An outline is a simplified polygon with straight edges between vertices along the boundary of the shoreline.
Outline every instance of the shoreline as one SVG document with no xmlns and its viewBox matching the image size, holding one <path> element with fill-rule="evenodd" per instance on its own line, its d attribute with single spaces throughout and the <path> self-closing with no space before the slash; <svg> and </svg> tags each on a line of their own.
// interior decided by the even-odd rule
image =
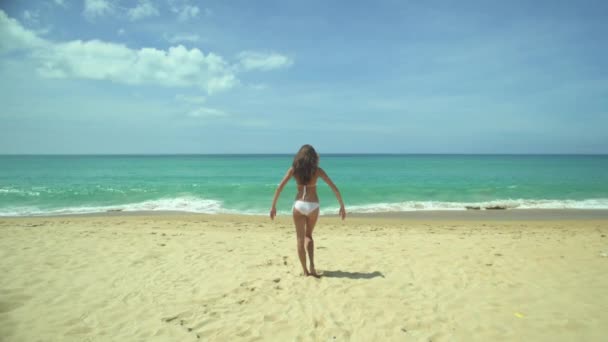
<svg viewBox="0 0 608 342">
<path fill-rule="evenodd" d="M 423 220 L 428 221 L 443 220 L 474 221 L 543 221 L 566 220 L 608 220 L 608 209 L 516 209 L 494 210 L 429 210 L 373 213 L 349 213 L 347 207 L 347 216 L 346 220 L 355 218 L 372 219 Z M 11 219 L 43 219 L 80 217 L 91 218 L 116 217 L 197 217 L 221 218 L 225 217 L 238 218 L 268 218 L 268 215 L 256 214 L 241 214 L 221 213 L 215 214 L 178 211 L 109 211 L 104 212 L 45 215 L 15 216 L 0 216 L 0 220 Z M 337 218 L 337 214 L 322 214 L 319 218 Z M 278 217 L 290 217 L 290 214 L 279 214 Z"/>
</svg>

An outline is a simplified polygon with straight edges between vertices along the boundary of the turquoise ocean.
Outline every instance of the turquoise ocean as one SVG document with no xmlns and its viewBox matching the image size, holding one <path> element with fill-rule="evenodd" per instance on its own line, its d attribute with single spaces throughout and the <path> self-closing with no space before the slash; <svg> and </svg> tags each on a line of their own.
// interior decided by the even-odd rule
<svg viewBox="0 0 608 342">
<path fill-rule="evenodd" d="M 177 211 L 203 213 L 267 214 L 276 187 L 291 164 L 292 155 L 185 155 L 139 156 L 135 155 L 81 156 L 6 156 L 0 156 L 0 216 L 22 216 L 90 213 L 113 211 Z M 483 206 L 503 205 L 511 209 L 563 209 L 608 209 L 608 155 L 331 155 L 321 155 L 321 165 L 340 189 L 349 212 L 369 213 L 426 210 L 464 210 L 467 205 Z M 319 191 L 322 214 L 337 214 L 338 204 L 329 187 L 320 180 Z M 284 190 L 277 206 L 279 213 L 289 213 L 296 193 L 293 179 Z"/>
</svg>

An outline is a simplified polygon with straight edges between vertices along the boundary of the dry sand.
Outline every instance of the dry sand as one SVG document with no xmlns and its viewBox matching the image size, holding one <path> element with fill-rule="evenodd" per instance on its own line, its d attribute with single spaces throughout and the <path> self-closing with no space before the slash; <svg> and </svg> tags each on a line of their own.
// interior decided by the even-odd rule
<svg viewBox="0 0 608 342">
<path fill-rule="evenodd" d="M 192 215 L 170 215 L 124 216 L 105 216 L 1 219 L 0 229 L 0 341 L 233 341 L 237 340 L 316 341 L 496 341 L 605 341 L 608 337 L 608 220 L 510 220 L 484 221 L 424 220 L 397 218 L 349 218 L 345 221 L 322 217 L 315 232 L 317 268 L 324 274 L 321 279 L 300 276 L 301 269 L 297 260 L 294 229 L 289 217 L 280 217 L 274 223 L 263 217 Z"/>
</svg>

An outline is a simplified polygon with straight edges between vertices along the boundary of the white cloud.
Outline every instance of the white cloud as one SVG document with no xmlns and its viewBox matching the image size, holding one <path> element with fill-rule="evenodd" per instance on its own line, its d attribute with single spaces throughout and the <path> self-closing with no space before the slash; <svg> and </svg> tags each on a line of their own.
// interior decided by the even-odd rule
<svg viewBox="0 0 608 342">
<path fill-rule="evenodd" d="M 160 14 L 157 8 L 148 0 L 139 0 L 139 4 L 135 7 L 128 10 L 127 15 L 131 21 L 134 21 L 149 17 L 155 16 L 159 16 Z"/>
<path fill-rule="evenodd" d="M 208 85 L 207 91 L 211 94 L 224 89 L 228 89 L 233 87 L 239 84 L 240 82 L 234 74 L 226 74 L 222 76 L 213 78 L 209 80 Z"/>
<path fill-rule="evenodd" d="M 180 11 L 178 15 L 178 20 L 182 21 L 186 21 L 190 19 L 196 18 L 199 14 L 200 10 L 197 6 L 185 5 Z"/>
<path fill-rule="evenodd" d="M 210 117 L 224 117 L 229 115 L 225 112 L 217 109 L 205 107 L 200 107 L 193 110 L 188 113 L 188 116 L 197 118 Z"/>
<path fill-rule="evenodd" d="M 38 65 L 37 69 L 41 76 L 51 78 L 73 78 L 105 80 L 126 84 L 152 84 L 169 87 L 199 87 L 210 94 L 236 86 L 239 82 L 229 64 L 220 56 L 213 53 L 206 54 L 198 49 L 188 49 L 181 45 L 164 50 L 149 48 L 133 49 L 121 44 L 96 40 L 86 41 L 77 40 L 58 43 L 39 38 L 36 34 L 24 28 L 15 20 L 6 16 L 4 12 L 0 10 L 0 51 L 25 50 L 29 52 L 29 56 Z"/>
<path fill-rule="evenodd" d="M 39 12 L 37 11 L 33 11 L 25 10 L 23 13 L 23 17 L 25 21 L 29 21 L 33 23 L 38 23 L 39 19 Z"/>
<path fill-rule="evenodd" d="M 64 0 L 54 0 L 54 3 L 60 6 L 64 6 L 66 5 L 66 1 Z"/>
<path fill-rule="evenodd" d="M 197 86 L 211 93 L 231 88 L 239 83 L 236 77 L 231 73 L 227 64 L 220 56 L 210 53 L 206 55 L 198 49 L 188 49 L 180 45 L 163 50 L 153 48 L 131 49 L 121 44 L 103 42 L 98 40 L 86 41 L 78 41 L 56 44 L 52 48 L 37 52 L 40 59 L 45 62 L 39 70 L 43 76 L 54 78 L 79 78 L 105 80 L 128 84 L 152 84 L 171 87 L 182 87 Z"/>
<path fill-rule="evenodd" d="M 30 27 L 31 25 L 37 28 L 31 32 L 38 36 L 43 36 L 47 34 L 52 31 L 53 27 L 51 26 L 42 27 L 40 21 L 40 10 L 24 10 L 22 14 L 23 21 L 28 23 Z"/>
<path fill-rule="evenodd" d="M 294 62 L 290 58 L 280 54 L 276 53 L 267 53 L 251 51 L 243 51 L 238 56 L 240 69 L 247 71 L 254 70 L 263 70 L 263 71 L 287 67 L 291 66 Z"/>
<path fill-rule="evenodd" d="M 189 49 L 181 45 L 174 46 L 167 49 L 146 48 L 134 49 L 122 44 L 97 40 L 56 42 L 41 38 L 35 33 L 26 29 L 16 20 L 9 17 L 0 9 L 0 53 L 20 51 L 26 53 L 24 60 L 33 63 L 41 76 L 48 78 L 68 78 L 102 80 L 131 85 L 149 84 L 167 87 L 197 87 L 211 94 L 232 88 L 240 84 L 236 74 L 241 67 L 247 70 L 255 69 L 268 70 L 292 64 L 290 60 L 278 54 L 243 54 L 239 65 L 231 65 L 220 56 L 211 52 L 206 54 L 196 48 Z M 212 112 L 207 111 L 207 116 Z"/>
<path fill-rule="evenodd" d="M 200 40 L 200 36 L 196 34 L 181 33 L 183 34 L 178 34 L 168 37 L 170 36 L 165 35 L 164 38 L 169 42 L 173 44 L 181 42 L 194 43 L 199 41 Z"/>
<path fill-rule="evenodd" d="M 4 11 L 0 10 L 0 52 L 15 50 L 29 49 L 33 47 L 40 47 L 44 45 L 44 40 L 38 37 L 34 32 L 27 30 L 20 25 L 18 21 L 7 16 Z"/>
<path fill-rule="evenodd" d="M 106 0 L 85 0 L 83 13 L 87 18 L 91 19 L 109 14 L 113 12 L 113 8 L 111 3 Z"/>
<path fill-rule="evenodd" d="M 200 10 L 198 6 L 191 5 L 186 2 L 182 1 L 178 5 L 178 1 L 174 0 L 170 0 L 169 3 L 171 7 L 171 11 L 177 15 L 178 21 L 184 22 L 195 18 L 199 16 Z"/>
</svg>

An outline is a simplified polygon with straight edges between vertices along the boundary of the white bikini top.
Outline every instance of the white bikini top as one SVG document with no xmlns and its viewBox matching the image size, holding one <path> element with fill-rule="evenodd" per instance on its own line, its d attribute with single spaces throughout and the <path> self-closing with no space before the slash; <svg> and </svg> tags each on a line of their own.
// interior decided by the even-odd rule
<svg viewBox="0 0 608 342">
<path fill-rule="evenodd" d="M 303 190 L 302 199 L 303 201 L 306 195 L 306 191 L 307 185 L 303 185 Z M 307 186 L 316 187 L 316 183 L 315 185 L 309 185 Z"/>
</svg>

